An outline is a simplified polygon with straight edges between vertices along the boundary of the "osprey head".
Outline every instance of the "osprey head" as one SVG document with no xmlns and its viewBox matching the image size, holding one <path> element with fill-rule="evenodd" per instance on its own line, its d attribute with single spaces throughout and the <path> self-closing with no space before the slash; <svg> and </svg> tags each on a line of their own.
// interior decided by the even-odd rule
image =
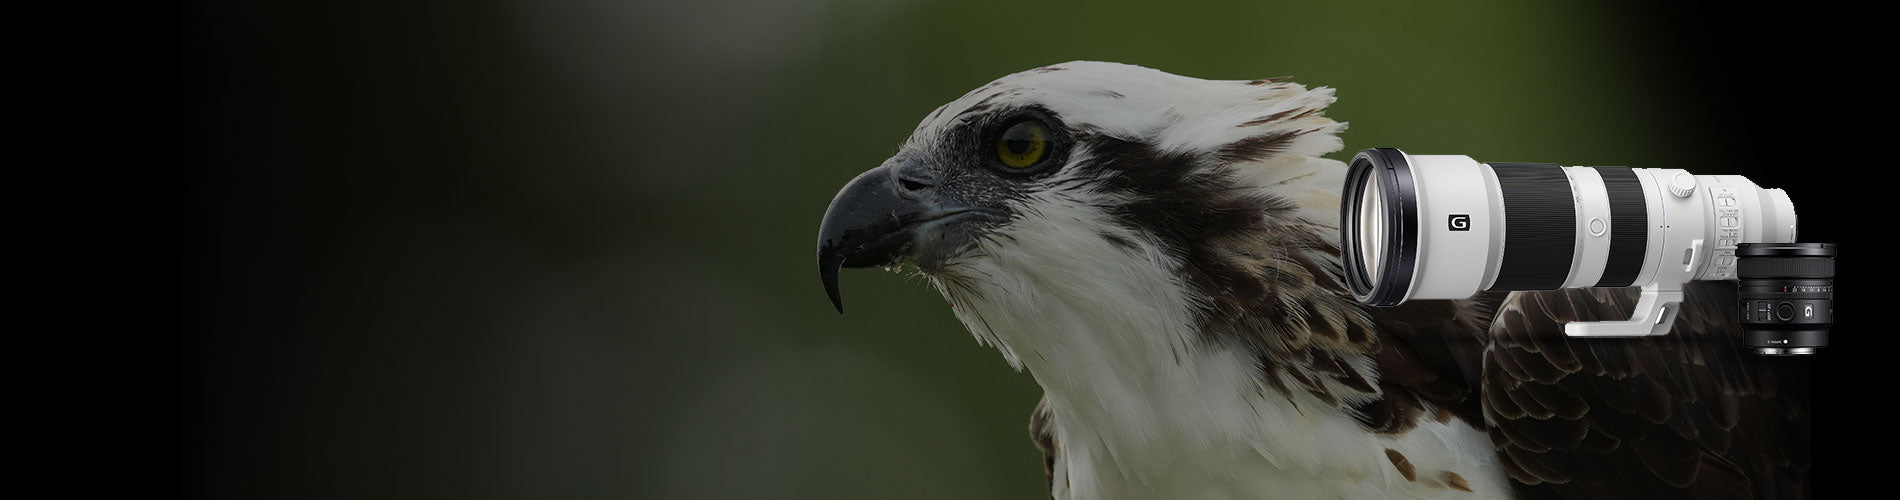
<svg viewBox="0 0 1900 500">
<path fill-rule="evenodd" d="M 1097 62 L 1068 62 L 1005 76 L 940 107 L 925 118 L 894 156 L 849 182 L 831 203 L 821 225 L 818 247 L 819 272 L 833 303 L 843 312 L 837 278 L 838 268 L 913 265 L 951 294 L 972 280 L 999 279 L 972 265 L 995 258 L 1072 259 L 1096 249 L 1113 249 L 1121 258 L 1215 280 L 1225 257 L 1214 249 L 1283 224 L 1332 224 L 1341 167 L 1314 156 L 1341 149 L 1335 134 L 1345 126 L 1322 116 L 1324 107 L 1333 101 L 1332 90 L 1273 80 L 1209 81 L 1136 66 Z M 1115 272 L 1116 261 L 1102 260 L 1100 272 Z"/>
</svg>

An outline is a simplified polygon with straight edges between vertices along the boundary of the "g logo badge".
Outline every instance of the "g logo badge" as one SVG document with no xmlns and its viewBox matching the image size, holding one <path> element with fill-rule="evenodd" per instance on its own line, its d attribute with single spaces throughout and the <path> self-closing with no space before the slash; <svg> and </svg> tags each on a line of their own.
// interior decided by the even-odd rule
<svg viewBox="0 0 1900 500">
<path fill-rule="evenodd" d="M 1470 224 L 1470 218 L 1469 214 L 1451 214 L 1448 219 L 1449 230 L 1454 231 L 1468 231 Z"/>
</svg>

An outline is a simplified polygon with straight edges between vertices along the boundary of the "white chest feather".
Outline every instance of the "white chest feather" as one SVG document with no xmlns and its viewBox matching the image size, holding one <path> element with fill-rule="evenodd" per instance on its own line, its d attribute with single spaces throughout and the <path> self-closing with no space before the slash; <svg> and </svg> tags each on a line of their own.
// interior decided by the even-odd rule
<svg viewBox="0 0 1900 500">
<path fill-rule="evenodd" d="M 1016 222 L 1012 251 L 965 262 L 960 273 L 977 279 L 941 276 L 936 280 L 962 320 L 978 338 L 995 345 L 1015 367 L 1027 368 L 1046 390 L 1058 453 L 1054 468 L 1055 498 L 1267 499 L 1390 498 L 1490 499 L 1511 497 L 1486 433 L 1455 419 L 1446 424 L 1428 420 L 1400 435 L 1369 433 L 1338 406 L 1296 390 L 1291 394 L 1266 386 L 1255 361 L 1233 350 L 1198 341 L 1184 289 L 1161 254 L 1108 244 L 1097 234 L 1064 234 L 1071 232 L 1113 232 L 1115 226 L 1090 220 L 1087 212 L 1064 212 L 1055 203 L 1037 216 Z M 1110 274 L 1101 270 L 1112 263 L 1125 263 Z"/>
<path fill-rule="evenodd" d="M 1295 397 L 1299 407 L 1279 393 L 1221 384 L 1235 379 L 1228 374 L 1202 373 L 1206 385 L 1147 388 L 1152 393 L 1174 393 L 1151 405 L 1127 401 L 1109 404 L 1132 417 L 1091 420 L 1093 413 L 1066 407 L 1052 394 L 1050 402 L 1058 451 L 1054 469 L 1055 499 L 1372 499 L 1381 498 L 1498 499 L 1512 497 L 1485 432 L 1453 419 L 1446 423 L 1427 421 L 1401 435 L 1384 435 L 1368 432 L 1340 410 L 1324 407 L 1311 397 Z M 1243 373 L 1239 360 L 1216 358 L 1196 360 L 1197 366 Z M 1064 410 L 1079 416 L 1064 419 Z M 1215 403 L 1233 399 L 1231 406 Z"/>
</svg>

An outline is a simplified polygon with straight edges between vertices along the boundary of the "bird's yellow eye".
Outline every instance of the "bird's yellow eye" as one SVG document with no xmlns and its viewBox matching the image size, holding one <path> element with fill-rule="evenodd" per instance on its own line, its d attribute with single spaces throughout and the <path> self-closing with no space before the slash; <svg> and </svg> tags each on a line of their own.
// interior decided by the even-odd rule
<svg viewBox="0 0 1900 500">
<path fill-rule="evenodd" d="M 998 157 L 1005 166 L 1015 169 L 1024 169 L 1034 166 L 1044 159 L 1050 147 L 1048 129 L 1037 120 L 1025 120 L 1008 127 L 997 137 L 996 148 Z"/>
</svg>

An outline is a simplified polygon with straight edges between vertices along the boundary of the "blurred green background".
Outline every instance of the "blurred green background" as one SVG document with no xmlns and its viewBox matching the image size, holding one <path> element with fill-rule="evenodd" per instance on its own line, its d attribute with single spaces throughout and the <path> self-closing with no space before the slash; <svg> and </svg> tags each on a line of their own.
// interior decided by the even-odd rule
<svg viewBox="0 0 1900 500">
<path fill-rule="evenodd" d="M 1744 154 L 1709 150 L 1761 137 L 1736 134 L 1758 108 L 1725 101 L 1753 91 L 1709 87 L 1746 69 L 1696 13 L 1618 11 L 1580 2 L 1086 2 L 798 0 L 640 1 L 524 0 L 440 2 L 198 2 L 185 5 L 184 141 L 187 174 L 184 481 L 189 498 L 1043 498 L 1040 457 L 1026 436 L 1027 417 L 1041 390 L 968 335 L 927 285 L 886 273 L 846 271 L 847 316 L 832 311 L 815 276 L 815 227 L 829 199 L 850 177 L 883 161 L 928 111 L 991 79 L 1023 69 L 1076 59 L 1121 61 L 1214 80 L 1279 76 L 1340 90 L 1329 116 L 1351 123 L 1344 153 L 1379 145 L 1494 160 L 1675 167 L 1748 174 L 1764 185 L 1803 189 Z M 1784 62 L 1760 68 L 1765 77 L 1816 69 Z M 1829 223 L 1804 220 L 1804 233 L 1827 232 Z"/>
</svg>

